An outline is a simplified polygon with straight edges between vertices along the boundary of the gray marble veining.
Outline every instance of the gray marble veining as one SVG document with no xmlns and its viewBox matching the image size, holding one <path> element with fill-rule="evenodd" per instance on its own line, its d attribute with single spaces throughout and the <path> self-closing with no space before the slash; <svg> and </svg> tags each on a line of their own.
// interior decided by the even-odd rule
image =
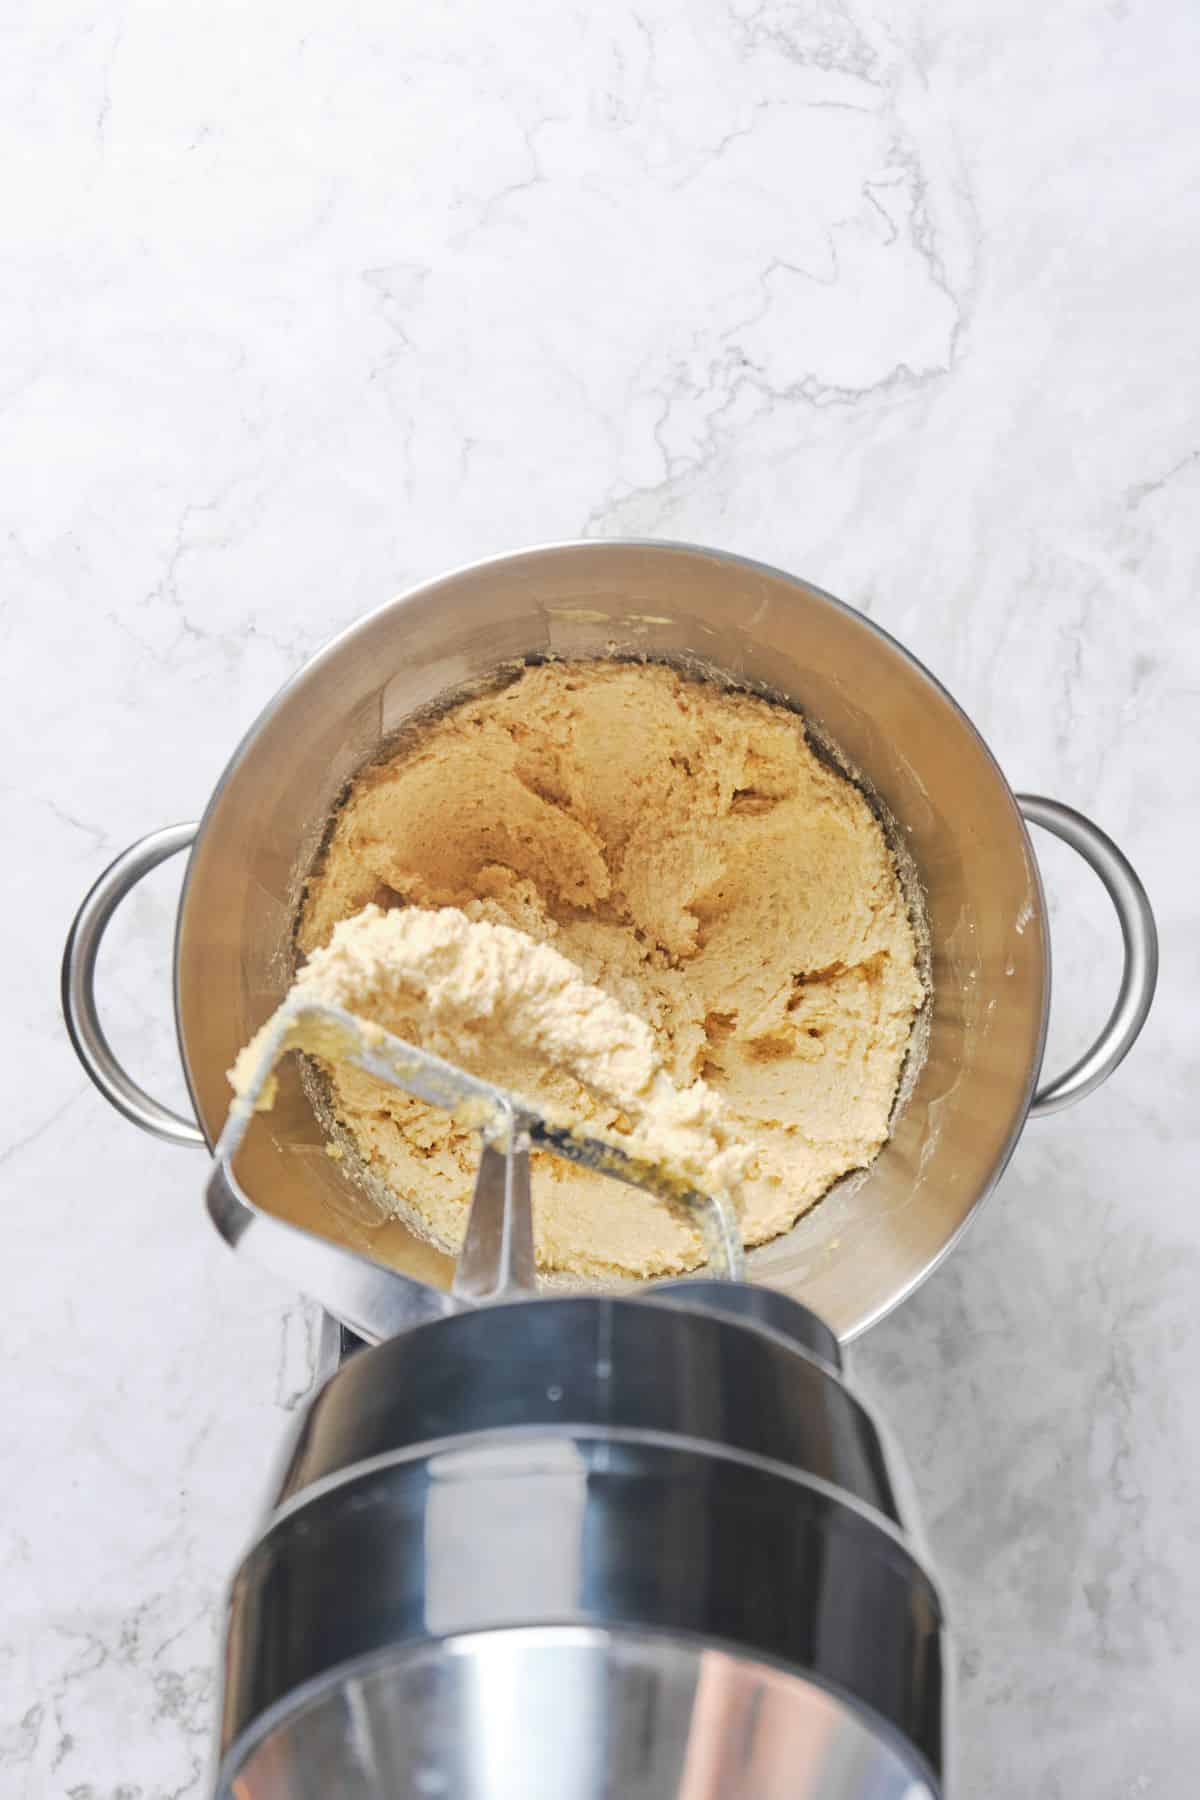
<svg viewBox="0 0 1200 1800">
<path fill-rule="evenodd" d="M 961 1794 L 973 1800 L 1180 1800 L 1200 1767 L 1200 1225 L 1196 1202 L 1200 373 L 1197 329 L 1200 11 L 1181 2 L 950 5 L 948 0 L 650 0 L 631 8 L 446 6 L 85 7 L 47 0 L 9 34 L 0 70 L 6 278 L 0 286 L 0 540 L 5 724 L 5 1340 L 1 1385 L 0 1791 L 96 1800 L 203 1793 L 222 1585 L 251 1524 L 271 1452 L 314 1367 L 314 1322 L 306 1304 L 235 1265 L 203 1221 L 197 1159 L 137 1136 L 87 1088 L 58 1024 L 56 961 L 74 904 L 101 865 L 143 830 L 197 813 L 239 734 L 272 692 L 333 630 L 410 581 L 489 551 L 587 532 L 684 536 L 782 563 L 858 604 L 920 654 L 976 718 L 1012 781 L 1090 810 L 1142 869 L 1162 924 L 1163 984 L 1144 1042 L 1101 1095 L 1028 1131 L 999 1193 L 943 1270 L 854 1355 L 912 1459 L 958 1632 Z M 163 871 L 125 909 L 103 961 L 105 1013 L 139 1075 L 178 1101 L 167 975 L 176 871 Z M 1071 1056 L 1103 1018 L 1116 976 L 1115 930 L 1091 878 L 1046 844 L 1057 975 L 1049 1067 Z"/>
</svg>

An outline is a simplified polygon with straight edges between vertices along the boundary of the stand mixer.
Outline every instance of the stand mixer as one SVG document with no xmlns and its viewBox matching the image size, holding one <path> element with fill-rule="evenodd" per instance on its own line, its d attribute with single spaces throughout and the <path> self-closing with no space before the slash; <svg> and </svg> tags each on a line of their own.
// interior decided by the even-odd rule
<svg viewBox="0 0 1200 1800">
<path fill-rule="evenodd" d="M 232 1584 L 225 1641 L 217 1793 L 232 1800 L 450 1796 L 467 1800 L 583 1800 L 591 1796 L 692 1800 L 931 1800 L 944 1791 L 945 1634 L 941 1608 L 878 1424 L 844 1380 L 836 1336 L 795 1300 L 740 1281 L 740 1248 L 719 1199 L 674 1193 L 709 1218 L 710 1278 L 660 1283 L 629 1296 L 536 1291 L 528 1162 L 530 1142 L 661 1193 L 661 1174 L 547 1121 L 525 1102 L 376 1030 L 365 1040 L 352 1017 L 320 1008 L 320 1029 L 339 1033 L 339 1055 L 442 1106 L 471 1102 L 483 1145 L 467 1233 L 448 1295 L 257 1210 L 233 1172 L 238 1146 L 297 1018 L 285 1015 L 217 1143 L 208 1209 L 226 1239 L 299 1282 L 343 1322 L 327 1332 L 328 1360 L 340 1365 L 312 1399 L 283 1455 L 263 1523 Z"/>
<path fill-rule="evenodd" d="M 877 1427 L 842 1379 L 837 1348 L 898 1305 L 950 1250 L 997 1181 L 1029 1120 L 1084 1099 L 1122 1062 L 1149 1014 L 1158 965 L 1154 916 L 1135 870 L 1099 826 L 1061 801 L 1012 793 L 985 742 L 945 689 L 887 632 L 821 590 L 764 564 L 691 545 L 590 540 L 490 558 L 404 593 L 345 630 L 286 685 L 235 749 L 198 823 L 155 831 L 120 854 L 83 899 L 63 955 L 63 1014 L 85 1070 L 113 1105 L 138 1127 L 179 1145 L 213 1146 L 228 1111 L 227 1069 L 291 980 L 296 898 L 347 782 L 421 711 L 519 661 L 628 655 L 716 673 L 801 711 L 878 798 L 921 881 L 934 993 L 926 1058 L 887 1143 L 860 1184 L 831 1195 L 752 1259 L 752 1283 L 659 1284 L 626 1296 L 533 1296 L 518 1120 L 485 1147 L 467 1245 L 457 1267 L 399 1219 L 387 1220 L 386 1269 L 322 1235 L 355 1201 L 346 1166 L 328 1158 L 301 1080 L 284 1078 L 272 1130 L 253 1132 L 238 1164 L 260 1207 L 243 1192 L 227 1153 L 209 1185 L 209 1212 L 230 1244 L 264 1261 L 376 1347 L 352 1355 L 309 1404 L 231 1595 L 217 1785 L 223 1794 L 678 1795 L 919 1797 L 944 1791 L 944 1639 L 939 1608 Z M 174 1007 L 192 1109 L 178 1115 L 134 1082 L 106 1040 L 96 1004 L 96 953 L 113 912 L 151 868 L 187 850 L 174 957 Z M 1030 823 L 1063 839 L 1098 873 L 1116 907 L 1125 953 L 1117 1001 L 1092 1046 L 1065 1074 L 1044 1072 L 1051 945 Z"/>
</svg>

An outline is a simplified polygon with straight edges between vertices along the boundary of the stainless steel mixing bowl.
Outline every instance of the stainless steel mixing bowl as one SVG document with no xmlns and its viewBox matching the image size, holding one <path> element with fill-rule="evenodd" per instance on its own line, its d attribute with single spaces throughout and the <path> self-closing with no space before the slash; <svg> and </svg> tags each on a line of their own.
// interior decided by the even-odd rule
<svg viewBox="0 0 1200 1800">
<path fill-rule="evenodd" d="M 803 581 L 732 555 L 664 542 L 584 542 L 537 549 L 476 564 L 404 594 L 342 633 L 279 692 L 235 752 L 198 826 L 175 826 L 136 843 L 100 879 L 81 907 L 64 958 L 64 1009 L 75 1046 L 98 1087 L 135 1123 L 175 1142 L 212 1145 L 228 1108 L 225 1069 L 285 991 L 292 970 L 291 927 L 301 886 L 345 782 L 417 708 L 518 658 L 626 653 L 697 661 L 791 701 L 855 768 L 891 818 L 919 876 L 931 940 L 933 992 L 926 1059 L 886 1146 L 864 1178 L 845 1182 L 783 1237 L 751 1253 L 750 1276 L 802 1299 L 846 1339 L 885 1315 L 934 1268 L 997 1180 L 1029 1116 L 1082 1099 L 1114 1069 L 1135 1040 L 1149 1010 L 1158 966 L 1154 918 L 1129 862 L 1093 823 L 1058 802 L 1014 795 L 972 723 L 928 671 L 874 623 Z M 192 845 L 178 919 L 174 977 L 178 1039 L 198 1124 L 170 1112 L 129 1080 L 105 1040 L 92 991 L 98 941 L 119 900 L 151 867 Z M 1098 1040 L 1073 1068 L 1038 1088 L 1051 984 L 1045 904 L 1026 818 L 1062 836 L 1092 864 L 1116 904 L 1126 956 L 1118 1000 Z M 396 1220 L 381 1226 L 360 1191 L 322 1149 L 322 1135 L 295 1071 L 287 1073 L 276 1111 L 250 1134 L 238 1168 L 245 1188 L 261 1206 L 444 1288 L 452 1263 Z"/>
</svg>

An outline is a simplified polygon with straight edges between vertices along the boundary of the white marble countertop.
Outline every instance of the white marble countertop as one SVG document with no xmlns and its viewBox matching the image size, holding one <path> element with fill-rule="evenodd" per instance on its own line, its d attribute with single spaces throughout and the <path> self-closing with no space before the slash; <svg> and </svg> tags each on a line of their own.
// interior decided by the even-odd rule
<svg viewBox="0 0 1200 1800">
<path fill-rule="evenodd" d="M 234 1264 L 202 1217 L 200 1159 L 142 1137 L 107 1109 L 75 1065 L 59 1021 L 56 965 L 73 907 L 103 863 L 144 830 L 198 813 L 234 742 L 272 692 L 332 631 L 409 582 L 484 553 L 578 533 L 671 535 L 740 550 L 802 573 L 870 612 L 926 660 L 974 716 L 1013 782 L 1084 807 L 1125 845 L 1150 886 L 1162 926 L 1163 985 L 1143 1042 L 1101 1095 L 1028 1131 L 997 1196 L 943 1270 L 856 1354 L 913 1460 L 958 1634 L 960 1794 L 974 1800 L 1175 1799 L 1194 1790 L 1200 1747 L 1200 1215 L 1197 1210 L 1196 849 L 1200 439 L 1197 339 L 1200 14 L 1181 0 L 955 5 L 946 0 L 643 0 L 632 8 L 491 4 L 84 7 L 48 0 L 9 32 L 0 70 L 7 276 L 0 286 L 0 492 L 5 694 L 5 1347 L 0 1404 L 0 1791 L 126 1800 L 204 1793 L 221 1587 L 249 1530 L 271 1454 L 314 1366 L 312 1309 Z M 163 871 L 125 909 L 102 963 L 106 1017 L 141 1077 L 178 1099 L 167 974 L 177 871 Z M 1094 880 L 1047 844 L 1057 977 L 1049 1067 L 1081 1046 L 1103 1017 L 1117 976 L 1117 933 Z"/>
</svg>

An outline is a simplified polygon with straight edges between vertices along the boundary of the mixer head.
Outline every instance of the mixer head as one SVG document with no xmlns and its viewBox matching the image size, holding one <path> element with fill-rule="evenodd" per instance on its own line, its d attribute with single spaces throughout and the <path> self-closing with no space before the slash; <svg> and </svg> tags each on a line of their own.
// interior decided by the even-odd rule
<svg viewBox="0 0 1200 1800">
<path fill-rule="evenodd" d="M 654 1287 L 635 1299 L 582 1294 L 462 1310 L 353 1355 L 316 1394 L 295 1426 L 258 1535 L 232 1583 L 225 1650 L 217 1791 L 222 1800 L 426 1800 L 934 1800 L 942 1792 L 945 1627 L 890 1446 L 843 1376 L 836 1338 L 798 1304 L 759 1286 L 698 1280 Z"/>
</svg>

